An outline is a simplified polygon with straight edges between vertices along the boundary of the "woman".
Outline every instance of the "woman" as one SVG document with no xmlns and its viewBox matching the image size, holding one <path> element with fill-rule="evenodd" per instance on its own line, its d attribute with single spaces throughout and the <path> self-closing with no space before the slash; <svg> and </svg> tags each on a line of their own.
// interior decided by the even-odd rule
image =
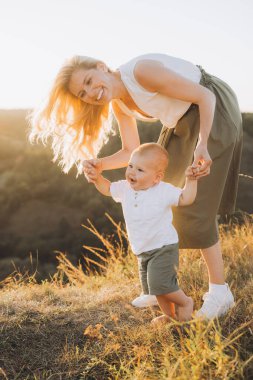
<svg viewBox="0 0 253 380">
<path fill-rule="evenodd" d="M 91 178 L 95 167 L 101 171 L 125 167 L 132 151 L 140 144 L 136 119 L 152 122 L 158 119 L 162 121 L 163 127 L 158 141 L 169 151 L 170 162 L 167 174 L 173 184 L 177 186 L 183 186 L 185 168 L 192 163 L 199 168 L 196 174 L 201 179 L 195 204 L 173 211 L 174 223 L 179 235 L 180 248 L 200 248 L 207 266 L 209 277 L 209 290 L 204 297 L 204 303 L 196 315 L 212 318 L 226 313 L 234 303 L 233 295 L 225 282 L 222 255 L 218 235 L 217 214 L 228 214 L 234 211 L 241 151 L 242 129 L 241 116 L 236 97 L 231 89 L 224 82 L 213 76 L 208 74 L 201 68 L 187 61 L 162 54 L 148 54 L 135 58 L 113 71 L 109 69 L 105 63 L 91 58 L 76 56 L 65 63 L 57 75 L 46 106 L 34 116 L 30 138 L 35 137 L 45 139 L 50 136 L 56 159 L 60 158 L 63 169 L 66 173 L 75 162 L 80 173 L 82 160 L 84 171 Z M 110 126 L 108 122 L 110 104 L 118 123 L 122 142 L 122 149 L 111 156 L 94 159 L 107 137 Z M 143 294 L 132 302 L 136 306 L 143 306 L 154 301 Z"/>
</svg>

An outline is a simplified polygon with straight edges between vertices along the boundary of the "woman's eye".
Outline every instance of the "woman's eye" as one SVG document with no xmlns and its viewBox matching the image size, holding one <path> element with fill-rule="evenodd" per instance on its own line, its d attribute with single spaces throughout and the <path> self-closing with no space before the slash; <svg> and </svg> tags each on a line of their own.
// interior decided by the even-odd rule
<svg viewBox="0 0 253 380">
<path fill-rule="evenodd" d="M 86 83 L 89 85 L 91 82 L 91 78 L 89 78 Z"/>
<path fill-rule="evenodd" d="M 138 169 L 139 172 L 143 172 L 143 170 L 142 169 Z"/>
</svg>

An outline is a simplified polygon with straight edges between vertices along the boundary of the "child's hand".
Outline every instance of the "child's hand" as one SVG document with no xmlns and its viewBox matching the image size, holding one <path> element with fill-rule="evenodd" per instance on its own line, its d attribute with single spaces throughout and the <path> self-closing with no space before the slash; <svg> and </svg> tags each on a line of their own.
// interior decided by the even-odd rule
<svg viewBox="0 0 253 380">
<path fill-rule="evenodd" d="M 191 180 L 197 180 L 198 178 L 199 167 L 197 165 L 197 167 L 192 165 L 192 166 L 187 167 L 186 171 L 185 172 L 186 179 L 187 178 Z"/>
</svg>

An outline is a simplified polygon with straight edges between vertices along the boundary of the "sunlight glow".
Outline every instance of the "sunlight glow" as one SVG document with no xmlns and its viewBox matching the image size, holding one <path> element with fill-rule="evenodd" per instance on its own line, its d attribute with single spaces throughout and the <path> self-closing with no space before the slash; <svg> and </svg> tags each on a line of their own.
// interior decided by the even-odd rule
<svg viewBox="0 0 253 380">
<path fill-rule="evenodd" d="M 253 4 L 250 0 L 222 0 L 208 0 L 204 2 L 200 0 L 179 0 L 175 2 L 171 0 L 118 0 L 95 0 L 91 1 L 81 0 L 0 0 L 0 41 L 1 51 L 0 72 L 0 108 L 14 108 L 33 107 L 45 96 L 52 80 L 62 62 L 68 57 L 74 54 L 89 55 L 103 60 L 114 69 L 119 65 L 137 55 L 152 52 L 160 52 L 180 57 L 201 65 L 209 72 L 228 82 L 237 94 L 242 111 L 253 111 L 252 91 L 253 83 L 252 69 L 253 65 L 253 54 L 251 38 L 253 34 L 252 14 Z"/>
</svg>

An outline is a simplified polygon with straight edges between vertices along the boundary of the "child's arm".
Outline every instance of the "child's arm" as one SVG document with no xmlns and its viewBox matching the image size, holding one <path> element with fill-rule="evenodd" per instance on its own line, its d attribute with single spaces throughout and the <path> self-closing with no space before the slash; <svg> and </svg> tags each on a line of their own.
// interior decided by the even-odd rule
<svg viewBox="0 0 253 380">
<path fill-rule="evenodd" d="M 111 183 L 108 179 L 104 178 L 100 173 L 97 177 L 96 181 L 95 179 L 94 182 L 95 186 L 99 192 L 106 196 L 111 196 L 110 188 L 111 184 Z"/>
<path fill-rule="evenodd" d="M 197 191 L 197 180 L 194 176 L 194 173 L 191 166 L 186 169 L 185 176 L 186 174 L 186 182 L 181 195 L 179 199 L 179 201 L 178 205 L 180 206 L 184 206 L 189 205 L 193 203 L 196 197 Z"/>
<path fill-rule="evenodd" d="M 102 176 L 100 172 L 99 174 L 99 170 L 94 168 L 93 170 L 86 174 L 86 176 L 91 184 L 93 182 L 98 191 L 104 195 L 109 196 L 111 196 L 110 190 L 111 182 Z"/>
</svg>

